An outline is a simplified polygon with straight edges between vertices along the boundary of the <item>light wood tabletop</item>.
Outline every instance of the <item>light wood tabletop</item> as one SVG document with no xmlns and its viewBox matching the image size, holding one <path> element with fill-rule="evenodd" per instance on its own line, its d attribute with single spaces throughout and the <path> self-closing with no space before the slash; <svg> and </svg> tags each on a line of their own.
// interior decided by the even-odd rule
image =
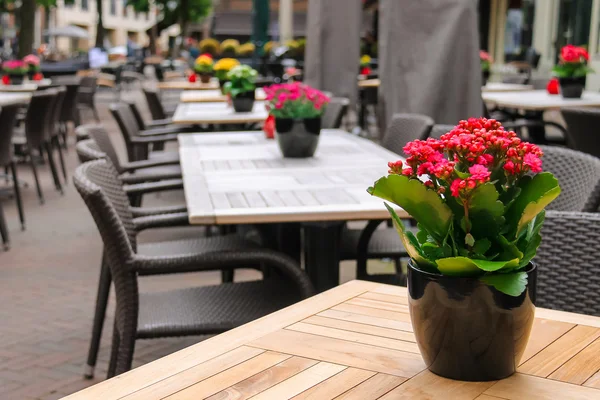
<svg viewBox="0 0 600 400">
<path fill-rule="evenodd" d="M 375 87 L 379 87 L 380 85 L 380 79 L 363 79 L 365 80 L 360 80 L 358 81 L 358 85 L 360 88 Z"/>
<path fill-rule="evenodd" d="M 256 101 L 252 112 L 236 112 L 231 106 L 224 102 L 188 103 L 180 103 L 177 107 L 175 112 L 172 118 L 172 122 L 178 124 L 232 124 L 255 123 L 264 122 L 268 116 L 268 112 L 266 111 L 264 102 L 260 101 Z"/>
<path fill-rule="evenodd" d="M 370 141 L 339 130 L 323 130 L 315 157 L 301 159 L 283 158 L 275 140 L 267 140 L 262 132 L 250 132 L 199 134 L 183 134 L 179 136 L 181 163 L 190 224 L 220 224 L 358 220 L 388 218 L 388 213 L 380 199 L 371 196 L 365 191 L 376 179 L 387 174 L 387 162 L 398 160 L 399 156 Z"/>
<path fill-rule="evenodd" d="M 157 83 L 160 90 L 212 90 L 219 89 L 219 85 L 218 81 L 213 80 L 205 84 L 200 82 L 196 82 L 192 83 L 186 80 L 176 80 L 172 81 L 166 81 Z"/>
<path fill-rule="evenodd" d="M 497 92 L 513 92 L 530 91 L 534 90 L 533 85 L 517 84 L 506 83 L 498 82 L 489 82 L 484 86 L 482 88 L 482 92 L 486 92 L 490 93 Z"/>
<path fill-rule="evenodd" d="M 484 102 L 494 104 L 499 107 L 511 108 L 515 109 L 541 111 L 573 107 L 600 107 L 600 93 L 585 91 L 581 99 L 565 99 L 560 95 L 550 95 L 544 90 L 536 90 L 532 91 L 512 92 L 485 92 L 481 94 Z"/>
<path fill-rule="evenodd" d="M 180 101 L 184 103 L 195 102 L 223 102 L 227 101 L 228 97 L 222 94 L 221 90 L 186 90 L 181 93 L 180 97 Z M 256 100 L 264 101 L 266 97 L 265 91 L 261 88 L 257 88 L 255 92 L 255 96 Z"/>
<path fill-rule="evenodd" d="M 67 397 L 68 400 L 91 399 L 153 400 L 216 399 L 317 399 L 358 400 L 381 399 L 446 399 L 513 400 L 600 399 L 600 318 L 543 309 L 538 309 L 528 344 L 516 374 L 503 380 L 487 382 L 466 382 L 445 379 L 427 371 L 416 344 L 408 311 L 406 289 L 362 281 L 353 281 L 265 317 L 207 340 Z"/>
</svg>

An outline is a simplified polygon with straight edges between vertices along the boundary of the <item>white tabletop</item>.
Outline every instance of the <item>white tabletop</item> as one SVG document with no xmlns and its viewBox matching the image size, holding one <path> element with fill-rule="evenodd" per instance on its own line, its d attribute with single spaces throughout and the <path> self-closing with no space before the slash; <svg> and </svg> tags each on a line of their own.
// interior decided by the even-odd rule
<svg viewBox="0 0 600 400">
<path fill-rule="evenodd" d="M 190 102 L 223 102 L 227 101 L 227 96 L 222 94 L 221 90 L 189 90 L 181 93 L 180 97 L 180 101 L 185 103 Z M 257 88 L 255 92 L 255 96 L 256 100 L 265 100 L 266 94 L 262 88 Z"/>
<path fill-rule="evenodd" d="M 173 123 L 182 124 L 219 124 L 250 123 L 263 122 L 268 116 L 264 102 L 260 101 L 256 101 L 251 112 L 245 112 L 237 113 L 231 106 L 224 102 L 188 103 L 180 103 L 175 112 L 172 119 Z"/>
<path fill-rule="evenodd" d="M 31 94 L 22 92 L 11 93 L 7 92 L 0 92 L 0 107 L 4 105 L 13 104 L 17 103 L 20 104 L 28 104 L 31 98 Z"/>
<path fill-rule="evenodd" d="M 502 107 L 526 110 L 535 110 L 540 111 L 573 107 L 600 107 L 600 93 L 585 91 L 581 99 L 565 99 L 560 95 L 550 95 L 544 90 L 535 90 L 537 91 L 514 92 L 482 93 L 483 100 L 487 103 L 492 103 L 497 106 Z"/>
<path fill-rule="evenodd" d="M 496 82 L 489 82 L 484 86 L 482 88 L 482 92 L 512 92 L 529 91 L 533 90 L 533 85 L 517 84 L 506 83 Z"/>
<path fill-rule="evenodd" d="M 267 140 L 262 132 L 231 132 L 227 133 L 179 135 L 180 153 L 187 207 L 192 224 L 223 224 L 343 220 L 384 219 L 390 217 L 381 199 L 370 196 L 365 190 L 379 178 L 387 174 L 387 162 L 401 158 L 370 141 L 339 130 L 323 130 L 315 157 L 300 159 L 283 158 L 275 140 Z"/>
</svg>

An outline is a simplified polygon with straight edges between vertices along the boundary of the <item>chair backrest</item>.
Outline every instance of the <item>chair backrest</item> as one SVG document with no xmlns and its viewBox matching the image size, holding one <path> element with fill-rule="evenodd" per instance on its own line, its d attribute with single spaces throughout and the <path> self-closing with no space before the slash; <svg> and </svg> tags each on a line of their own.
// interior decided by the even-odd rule
<svg viewBox="0 0 600 400">
<path fill-rule="evenodd" d="M 567 126 L 567 141 L 570 147 L 576 150 L 590 154 L 596 157 L 600 157 L 600 141 L 595 133 L 600 125 L 600 109 L 596 108 L 567 108 L 560 110 Z"/>
<path fill-rule="evenodd" d="M 543 163 L 543 169 L 553 173 L 558 180 L 561 190 L 561 194 L 549 205 L 548 209 L 560 211 L 591 212 L 597 211 L 600 204 L 600 159 L 584 153 L 568 149 L 555 146 L 540 146 L 544 152 Z"/>
<path fill-rule="evenodd" d="M 65 85 L 66 91 L 65 97 L 60 114 L 60 121 L 63 122 L 71 121 L 74 122 L 75 120 L 76 107 L 78 95 L 79 87 L 79 83 L 75 84 L 71 84 Z"/>
<path fill-rule="evenodd" d="M 108 159 L 99 159 L 81 164 L 76 170 L 73 177 L 74 185 L 86 203 L 95 220 L 104 243 L 106 251 L 116 258 L 110 261 L 115 261 L 119 264 L 125 263 L 136 251 L 136 234 L 131 207 L 128 197 L 123 188 L 123 183 L 120 179 L 116 170 Z"/>
<path fill-rule="evenodd" d="M 54 136 L 58 134 L 57 125 L 59 121 L 64 101 L 66 94 L 66 89 L 63 85 L 55 89 L 57 94 L 55 100 L 53 104 L 51 113 L 49 117 L 50 122 L 48 126 L 50 137 Z"/>
<path fill-rule="evenodd" d="M 136 160 L 136 156 L 132 139 L 138 135 L 140 131 L 138 125 L 129 105 L 125 103 L 114 103 L 109 106 L 109 108 L 113 116 L 117 121 L 127 147 L 128 159 L 131 161 Z"/>
<path fill-rule="evenodd" d="M 133 115 L 134 116 L 140 130 L 144 130 L 146 129 L 146 125 L 139 109 L 134 101 L 126 101 L 129 106 Z"/>
<path fill-rule="evenodd" d="M 79 103 L 90 104 L 90 105 L 94 103 L 94 96 L 96 92 L 98 84 L 98 80 L 96 76 L 85 76 L 81 78 L 79 87 L 77 100 Z"/>
<path fill-rule="evenodd" d="M 31 148 L 36 148 L 49 139 L 47 135 L 48 131 L 48 126 L 53 104 L 56 98 L 56 92 L 52 89 L 41 92 L 40 91 L 32 93 L 31 98 L 25 119 L 25 129 L 28 146 Z"/>
<path fill-rule="evenodd" d="M 167 117 L 159 97 L 158 90 L 154 88 L 152 88 L 145 86 L 147 87 L 143 87 L 143 91 L 148 104 L 149 109 L 153 120 L 167 119 Z"/>
<path fill-rule="evenodd" d="M 443 135 L 449 132 L 454 129 L 454 125 L 440 124 L 435 124 L 432 128 L 429 134 L 429 137 L 436 139 L 440 139 L 442 135 Z"/>
<path fill-rule="evenodd" d="M 104 159 L 107 158 L 106 152 L 105 154 L 93 139 L 85 139 L 77 142 L 75 147 L 80 163 L 83 163 L 100 159 Z"/>
<path fill-rule="evenodd" d="M 402 114 L 398 113 L 393 115 L 391 122 L 382 141 L 383 147 L 397 154 L 403 154 L 403 147 L 409 142 L 414 140 L 427 138 L 435 122 L 430 117 L 418 114 Z"/>
<path fill-rule="evenodd" d="M 12 161 L 12 138 L 18 112 L 21 106 L 20 104 L 9 104 L 1 107 L 0 112 L 0 166 L 4 166 L 8 164 Z"/>
<path fill-rule="evenodd" d="M 111 141 L 108 133 L 106 129 L 101 124 L 97 124 L 86 125 L 87 132 L 94 141 L 96 146 L 106 155 L 115 167 L 115 168 L 119 173 L 123 172 L 117 153 Z"/>
<path fill-rule="evenodd" d="M 600 213 L 584 213 L 548 211 L 541 233 L 542 241 L 534 261 L 538 265 L 536 306 L 586 314 L 600 316 L 600 257 L 598 251 L 598 243 L 600 243 Z"/>
<path fill-rule="evenodd" d="M 502 79 L 502 83 L 515 84 L 525 84 L 527 81 L 528 77 L 525 75 L 516 75 L 514 76 L 507 76 Z"/>
<path fill-rule="evenodd" d="M 348 107 L 350 103 L 349 99 L 341 97 L 333 97 L 328 105 L 322 118 L 321 124 L 321 128 L 326 129 L 336 129 L 341 127 L 343 117 L 347 113 Z"/>
</svg>

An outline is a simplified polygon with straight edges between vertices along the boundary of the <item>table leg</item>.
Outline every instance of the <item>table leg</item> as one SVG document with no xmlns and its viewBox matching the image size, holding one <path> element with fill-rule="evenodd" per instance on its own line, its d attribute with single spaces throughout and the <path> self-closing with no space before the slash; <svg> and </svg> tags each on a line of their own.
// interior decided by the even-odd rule
<svg viewBox="0 0 600 400">
<path fill-rule="evenodd" d="M 342 229 L 345 223 L 341 221 L 333 222 L 312 222 L 303 224 L 304 238 L 304 257 L 305 269 L 309 277 L 313 283 L 317 291 L 320 292 L 330 289 L 339 285 L 340 242 Z"/>
<path fill-rule="evenodd" d="M 527 129 L 531 142 L 538 144 L 547 144 L 547 140 L 545 132 L 545 128 L 543 124 L 539 126 L 529 127 Z M 532 112 L 526 112 L 526 118 L 532 120 L 543 121 L 544 116 L 542 112 Z"/>
<path fill-rule="evenodd" d="M 301 228 L 299 223 L 283 223 L 279 224 L 267 224 L 255 225 L 256 229 L 258 229 L 266 247 L 279 251 L 289 256 L 300 263 L 301 259 Z"/>
</svg>

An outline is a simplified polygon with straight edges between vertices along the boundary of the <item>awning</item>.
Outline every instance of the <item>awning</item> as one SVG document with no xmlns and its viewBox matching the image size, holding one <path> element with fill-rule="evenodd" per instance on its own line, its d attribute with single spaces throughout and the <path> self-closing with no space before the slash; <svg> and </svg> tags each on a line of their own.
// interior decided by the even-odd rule
<svg viewBox="0 0 600 400">
<path fill-rule="evenodd" d="M 234 11 L 236 12 L 219 12 L 215 14 L 214 23 L 214 35 L 223 36 L 250 36 L 252 33 L 252 12 Z M 306 21 L 307 17 L 305 13 L 294 13 L 293 18 L 293 33 L 295 37 L 302 37 L 306 35 Z M 270 12 L 270 25 L 269 34 L 272 36 L 278 36 L 278 24 L 279 16 L 277 12 Z"/>
<path fill-rule="evenodd" d="M 45 31 L 44 34 L 49 36 L 66 37 L 76 38 L 83 39 L 88 39 L 89 37 L 88 31 L 82 28 L 75 26 L 71 25 L 69 26 L 60 27 L 56 28 L 52 28 Z"/>
</svg>

